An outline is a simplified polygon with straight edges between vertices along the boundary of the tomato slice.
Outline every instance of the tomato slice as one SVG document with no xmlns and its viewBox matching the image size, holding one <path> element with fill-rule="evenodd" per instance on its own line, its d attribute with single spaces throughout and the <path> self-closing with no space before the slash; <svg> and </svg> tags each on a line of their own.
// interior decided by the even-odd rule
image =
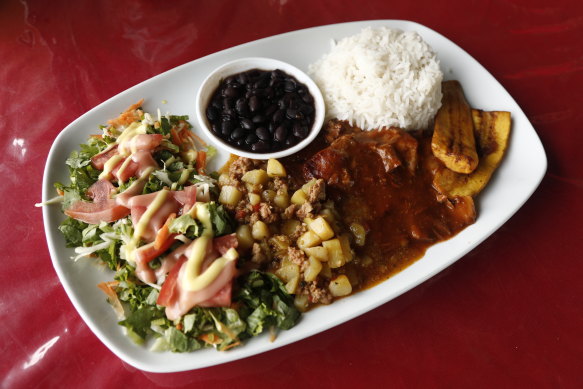
<svg viewBox="0 0 583 389">
<path fill-rule="evenodd" d="M 157 300 L 157 304 L 163 306 L 169 306 L 175 301 L 178 296 L 178 291 L 176 287 L 179 272 L 183 264 L 186 262 L 187 258 L 184 255 L 175 265 L 172 269 L 167 276 L 161 289 L 159 296 Z"/>
</svg>

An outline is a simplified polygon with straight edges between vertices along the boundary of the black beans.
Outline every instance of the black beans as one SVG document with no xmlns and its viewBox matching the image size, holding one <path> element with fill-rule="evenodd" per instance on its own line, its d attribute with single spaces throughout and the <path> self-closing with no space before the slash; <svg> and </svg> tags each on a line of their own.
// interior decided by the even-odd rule
<svg viewBox="0 0 583 389">
<path fill-rule="evenodd" d="M 219 118 L 219 114 L 218 110 L 214 107 L 213 106 L 209 106 L 206 111 L 206 114 L 207 118 L 210 122 L 214 122 Z"/>
<path fill-rule="evenodd" d="M 253 133 L 246 135 L 245 142 L 246 144 L 250 145 L 258 141 L 260 139 Z"/>
<path fill-rule="evenodd" d="M 278 124 L 282 122 L 285 116 L 285 111 L 282 109 L 280 109 L 273 114 L 272 121 L 273 123 Z"/>
<path fill-rule="evenodd" d="M 287 130 L 284 126 L 280 126 L 275 129 L 274 139 L 279 142 L 284 142 L 286 138 L 287 134 Z"/>
<path fill-rule="evenodd" d="M 260 127 L 255 130 L 256 136 L 261 140 L 268 141 L 271 137 L 271 135 L 268 130 L 264 127 Z"/>
<path fill-rule="evenodd" d="M 240 121 L 242 127 L 247 130 L 251 130 L 255 128 L 255 127 L 252 121 L 247 118 L 242 118 Z"/>
<path fill-rule="evenodd" d="M 205 112 L 213 132 L 218 136 L 237 148 L 262 153 L 284 149 L 295 145 L 307 136 L 314 122 L 315 113 L 314 100 L 306 86 L 293 77 L 278 69 L 272 71 L 252 70 L 229 76 L 222 81 L 215 92 Z"/>
<path fill-rule="evenodd" d="M 232 139 L 237 140 L 238 140 L 244 137 L 246 133 L 245 130 L 240 127 L 238 127 L 233 131 L 231 135 Z"/>
<path fill-rule="evenodd" d="M 256 95 L 252 96 L 251 96 L 249 100 L 249 107 L 251 111 L 252 112 L 253 112 L 257 111 L 260 107 L 260 101 L 258 96 Z"/>
<path fill-rule="evenodd" d="M 263 123 L 267 121 L 267 118 L 263 115 L 257 115 L 252 118 L 252 122 L 256 124 Z"/>
<path fill-rule="evenodd" d="M 251 149 L 252 151 L 260 153 L 268 152 L 270 148 L 268 143 L 264 141 L 261 140 L 257 142 L 252 144 Z"/>
</svg>

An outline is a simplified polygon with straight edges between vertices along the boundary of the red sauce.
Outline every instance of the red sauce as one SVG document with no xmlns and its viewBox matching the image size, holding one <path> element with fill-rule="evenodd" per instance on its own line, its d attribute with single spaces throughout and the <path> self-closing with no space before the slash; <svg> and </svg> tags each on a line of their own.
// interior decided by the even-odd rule
<svg viewBox="0 0 583 389">
<path fill-rule="evenodd" d="M 326 179 L 327 185 L 327 196 L 335 201 L 336 208 L 345 224 L 359 223 L 367 229 L 366 244 L 362 247 L 356 247 L 357 258 L 344 269 L 359 280 L 357 290 L 372 286 L 386 279 L 421 257 L 431 245 L 450 238 L 475 221 L 475 212 L 472 197 L 448 199 L 433 188 L 432 183 L 435 172 L 445 167 L 433 155 L 431 149 L 431 134 L 426 132 L 407 133 L 396 129 L 387 129 L 364 132 L 343 122 L 331 121 L 323 133 L 310 147 L 295 155 L 284 160 L 287 170 L 299 180 L 306 180 L 313 177 Z"/>
</svg>

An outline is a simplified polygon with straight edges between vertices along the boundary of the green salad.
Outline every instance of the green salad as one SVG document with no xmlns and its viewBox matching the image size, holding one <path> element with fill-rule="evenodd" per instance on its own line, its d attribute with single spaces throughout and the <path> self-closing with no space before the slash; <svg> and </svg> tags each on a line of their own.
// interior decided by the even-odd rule
<svg viewBox="0 0 583 389">
<path fill-rule="evenodd" d="M 243 340 L 265 332 L 292 328 L 301 316 L 284 284 L 274 274 L 252 270 L 243 271 L 245 260 L 238 255 L 234 219 L 218 202 L 217 173 L 206 172 L 207 163 L 217 151 L 192 133 L 187 116 L 154 115 L 144 112 L 140 101 L 100 128 L 101 134 L 93 136 L 66 160 L 69 171 L 70 183 L 55 183 L 66 219 L 59 226 L 67 245 L 75 250 L 75 260 L 99 261 L 112 270 L 112 280 L 96 285 L 106 296 L 130 338 L 138 344 L 147 344 L 154 351 L 187 352 L 208 347 L 224 350 L 240 345 Z"/>
</svg>

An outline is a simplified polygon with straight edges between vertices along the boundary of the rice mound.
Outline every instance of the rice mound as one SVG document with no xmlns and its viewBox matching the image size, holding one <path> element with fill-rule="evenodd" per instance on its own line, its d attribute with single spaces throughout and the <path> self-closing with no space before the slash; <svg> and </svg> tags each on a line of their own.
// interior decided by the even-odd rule
<svg viewBox="0 0 583 389">
<path fill-rule="evenodd" d="M 331 51 L 309 67 L 309 73 L 322 91 L 326 103 L 327 117 L 334 117 L 367 130 L 378 128 L 395 126 L 406 130 L 427 128 L 441 105 L 441 83 L 443 76 L 436 55 L 431 47 L 415 32 L 380 27 L 375 29 L 369 27 L 362 30 L 359 34 L 340 40 L 337 44 L 333 42 Z"/>
</svg>

